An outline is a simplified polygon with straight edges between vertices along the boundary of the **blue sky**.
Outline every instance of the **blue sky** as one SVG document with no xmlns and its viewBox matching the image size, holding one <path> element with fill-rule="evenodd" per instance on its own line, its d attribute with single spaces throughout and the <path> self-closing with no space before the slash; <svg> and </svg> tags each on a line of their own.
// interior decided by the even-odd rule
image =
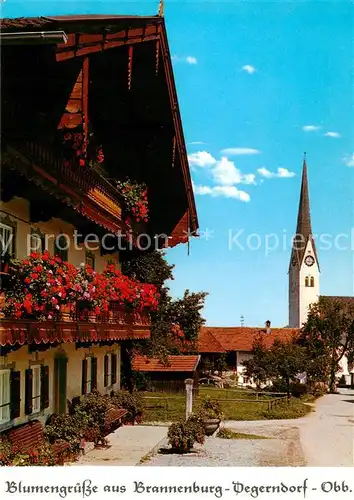
<svg viewBox="0 0 354 500">
<path fill-rule="evenodd" d="M 209 291 L 204 314 L 209 325 L 235 326 L 240 324 L 240 315 L 244 316 L 246 326 L 260 325 L 269 318 L 273 325 L 285 326 L 288 319 L 288 289 L 287 272 L 290 254 L 290 241 L 296 225 L 303 153 L 307 152 L 313 231 L 319 235 L 329 234 L 333 243 L 329 249 L 319 242 L 317 246 L 321 268 L 321 293 L 328 295 L 354 295 L 354 289 L 354 71 L 353 67 L 354 5 L 349 1 L 303 1 L 195 2 L 166 0 L 165 16 L 187 146 L 195 189 L 202 238 L 192 240 L 190 257 L 183 244 L 168 251 L 168 260 L 176 264 L 175 279 L 171 284 L 171 292 L 178 297 L 184 289 Z M 100 2 L 72 1 L 20 2 L 5 0 L 1 15 L 7 17 L 82 13 L 156 14 L 158 2 Z M 239 232 L 238 241 L 229 242 Z M 274 249 L 276 238 L 280 243 Z"/>
</svg>

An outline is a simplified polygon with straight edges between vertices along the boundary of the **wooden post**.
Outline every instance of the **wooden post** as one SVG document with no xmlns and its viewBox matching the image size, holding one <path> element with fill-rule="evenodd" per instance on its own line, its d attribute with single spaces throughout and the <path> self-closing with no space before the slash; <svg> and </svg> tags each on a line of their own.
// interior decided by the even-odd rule
<svg viewBox="0 0 354 500">
<path fill-rule="evenodd" d="M 186 394 L 186 420 L 187 420 L 192 412 L 193 404 L 193 379 L 187 379 L 185 380 Z"/>
</svg>

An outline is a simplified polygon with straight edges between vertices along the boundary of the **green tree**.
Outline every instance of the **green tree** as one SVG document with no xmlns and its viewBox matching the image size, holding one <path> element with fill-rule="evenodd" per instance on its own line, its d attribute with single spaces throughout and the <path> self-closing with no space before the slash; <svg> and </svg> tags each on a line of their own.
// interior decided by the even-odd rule
<svg viewBox="0 0 354 500">
<path fill-rule="evenodd" d="M 132 254 L 122 265 L 122 272 L 130 277 L 135 276 L 138 280 L 156 285 L 160 294 L 160 298 L 157 310 L 151 313 L 151 335 L 148 341 L 134 342 L 134 349 L 146 355 L 159 357 L 165 363 L 169 354 L 180 354 L 183 349 L 188 347 L 188 352 L 196 352 L 199 330 L 205 321 L 201 314 L 207 293 L 203 292 L 194 293 L 186 290 L 182 298 L 174 300 L 170 295 L 166 282 L 173 279 L 173 266 L 168 264 L 164 257 L 164 253 L 160 251 Z M 177 342 L 173 327 L 177 325 L 183 333 L 183 342 Z"/>
<path fill-rule="evenodd" d="M 269 350 L 269 367 L 270 373 L 273 379 L 277 379 L 281 378 L 286 384 L 288 398 L 290 398 L 290 383 L 295 380 L 297 374 L 303 372 L 307 371 L 308 361 L 306 350 L 300 345 L 292 341 L 288 342 L 283 342 L 276 339 Z"/>
<path fill-rule="evenodd" d="M 252 357 L 244 361 L 243 365 L 245 369 L 245 375 L 248 377 L 253 379 L 257 387 L 260 388 L 262 384 L 271 378 L 271 375 L 269 361 L 269 353 L 265 346 L 261 335 L 259 335 L 254 341 L 252 349 Z"/>
<path fill-rule="evenodd" d="M 340 369 L 340 362 L 345 355 L 351 363 L 354 358 L 354 307 L 351 303 L 327 297 L 320 297 L 319 301 L 311 306 L 307 321 L 302 330 L 301 337 L 301 341 L 308 351 L 311 362 L 308 368 L 313 371 L 313 376 L 328 383 L 330 392 L 335 394 L 336 390 L 336 377 Z"/>
<path fill-rule="evenodd" d="M 288 399 L 290 396 L 290 383 L 295 380 L 297 374 L 306 371 L 308 362 L 306 351 L 302 346 L 296 343 L 295 339 L 288 342 L 283 342 L 277 339 L 273 343 L 271 347 L 267 349 L 264 344 L 262 334 L 254 340 L 252 352 L 252 358 L 243 362 L 247 376 L 253 378 L 258 388 L 263 383 L 270 381 L 275 382 L 281 380 L 286 384 Z"/>
</svg>

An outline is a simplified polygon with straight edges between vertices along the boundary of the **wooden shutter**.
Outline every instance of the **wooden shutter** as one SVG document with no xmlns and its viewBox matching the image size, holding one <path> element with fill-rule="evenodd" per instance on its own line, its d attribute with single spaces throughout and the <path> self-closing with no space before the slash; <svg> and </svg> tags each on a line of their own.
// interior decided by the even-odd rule
<svg viewBox="0 0 354 500">
<path fill-rule="evenodd" d="M 41 369 L 41 409 L 44 409 L 49 407 L 49 366 L 43 366 L 42 364 Z"/>
<path fill-rule="evenodd" d="M 20 393 L 21 387 L 21 375 L 20 371 L 11 371 L 10 380 L 10 419 L 18 418 L 20 415 L 21 391 Z"/>
<path fill-rule="evenodd" d="M 97 387 L 97 359 L 96 357 L 92 357 L 91 360 L 91 387 L 92 389 L 96 389 Z"/>
<path fill-rule="evenodd" d="M 82 362 L 82 391 L 81 391 L 83 395 L 86 394 L 87 382 L 87 359 L 83 359 Z"/>
<path fill-rule="evenodd" d="M 33 407 L 32 403 L 33 401 L 33 374 L 32 369 L 29 369 L 25 370 L 25 414 L 27 415 L 32 413 Z"/>
<path fill-rule="evenodd" d="M 111 371 L 111 375 L 112 385 L 116 383 L 117 381 L 117 354 L 112 354 L 112 358 L 111 364 L 112 362 Z"/>
<path fill-rule="evenodd" d="M 109 358 L 107 354 L 104 357 L 104 387 L 107 387 L 108 385 L 108 374 Z"/>
</svg>

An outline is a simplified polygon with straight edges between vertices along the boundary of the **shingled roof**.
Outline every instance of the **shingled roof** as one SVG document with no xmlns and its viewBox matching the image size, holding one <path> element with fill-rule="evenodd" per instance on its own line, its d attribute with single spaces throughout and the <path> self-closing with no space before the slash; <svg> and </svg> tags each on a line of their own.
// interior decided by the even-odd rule
<svg viewBox="0 0 354 500">
<path fill-rule="evenodd" d="M 199 353 L 210 353 L 230 351 L 240 351 L 251 352 L 254 341 L 261 333 L 263 337 L 265 347 L 270 347 L 276 339 L 283 341 L 289 341 L 299 334 L 300 330 L 295 328 L 271 328 L 268 334 L 265 329 L 254 327 L 201 327 L 199 335 Z M 215 351 L 216 343 L 222 347 L 223 351 Z"/>
<path fill-rule="evenodd" d="M 201 356 L 195 355 L 172 355 L 168 357 L 168 364 L 164 364 L 159 358 L 149 358 L 145 356 L 135 356 L 133 360 L 132 366 L 133 370 L 143 372 L 186 372 L 191 373 L 195 371 L 198 365 Z"/>
</svg>

